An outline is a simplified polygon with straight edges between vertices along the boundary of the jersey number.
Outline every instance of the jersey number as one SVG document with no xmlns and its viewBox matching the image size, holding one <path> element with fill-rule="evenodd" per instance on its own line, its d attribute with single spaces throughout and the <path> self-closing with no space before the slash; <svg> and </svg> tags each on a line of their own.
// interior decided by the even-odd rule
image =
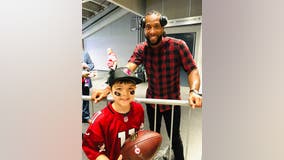
<svg viewBox="0 0 284 160">
<path fill-rule="evenodd" d="M 119 132 L 118 135 L 118 137 L 121 141 L 121 148 L 124 143 L 126 139 L 126 133 L 124 130 L 123 132 Z M 131 128 L 133 129 L 128 130 L 128 135 L 133 135 L 135 132 L 135 128 Z"/>
</svg>

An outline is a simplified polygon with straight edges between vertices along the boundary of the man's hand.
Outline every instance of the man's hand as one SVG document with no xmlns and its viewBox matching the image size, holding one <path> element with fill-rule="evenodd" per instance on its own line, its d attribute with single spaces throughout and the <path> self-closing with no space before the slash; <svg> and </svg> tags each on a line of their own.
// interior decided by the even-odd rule
<svg viewBox="0 0 284 160">
<path fill-rule="evenodd" d="M 88 77 L 90 73 L 90 72 L 84 70 L 83 72 L 82 70 L 82 77 Z"/>
<path fill-rule="evenodd" d="M 198 91 L 200 87 L 200 77 L 198 69 L 196 68 L 197 69 L 192 70 L 188 76 L 188 82 L 190 90 L 189 96 L 188 100 L 190 105 L 193 109 L 196 107 L 201 108 L 202 106 L 202 99 L 201 95 L 199 95 Z"/>
<path fill-rule="evenodd" d="M 91 99 L 96 103 L 107 97 L 110 92 L 110 88 L 108 87 L 103 90 L 99 90 L 101 89 L 98 90 L 95 90 L 92 92 Z"/>
<path fill-rule="evenodd" d="M 202 97 L 198 94 L 194 92 L 191 92 L 190 91 L 188 100 L 190 105 L 193 109 L 197 107 L 197 108 L 201 108 L 202 106 Z"/>
</svg>

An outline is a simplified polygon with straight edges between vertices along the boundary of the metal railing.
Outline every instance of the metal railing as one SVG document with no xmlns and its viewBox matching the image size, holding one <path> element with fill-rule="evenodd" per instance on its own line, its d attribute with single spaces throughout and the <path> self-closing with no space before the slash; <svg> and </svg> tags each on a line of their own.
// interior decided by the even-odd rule
<svg viewBox="0 0 284 160">
<path fill-rule="evenodd" d="M 164 99 L 160 99 L 142 98 L 135 98 L 135 101 L 141 103 L 150 104 L 154 104 L 155 106 L 155 112 L 154 127 L 154 131 L 156 131 L 156 122 L 157 110 L 157 106 L 158 104 L 165 105 L 171 105 L 171 129 L 170 136 L 169 141 L 170 139 L 169 147 L 170 151 L 168 157 L 169 160 L 171 159 L 171 152 L 173 131 L 173 126 L 174 110 L 174 106 L 185 106 L 189 108 L 189 116 L 191 113 L 191 109 L 189 106 L 188 100 L 180 100 Z M 82 100 L 91 100 L 91 96 L 82 96 Z M 107 97 L 107 104 L 108 102 L 108 101 L 112 101 L 114 99 L 110 96 Z M 93 103 L 91 103 L 92 109 L 92 113 L 94 112 Z"/>
</svg>

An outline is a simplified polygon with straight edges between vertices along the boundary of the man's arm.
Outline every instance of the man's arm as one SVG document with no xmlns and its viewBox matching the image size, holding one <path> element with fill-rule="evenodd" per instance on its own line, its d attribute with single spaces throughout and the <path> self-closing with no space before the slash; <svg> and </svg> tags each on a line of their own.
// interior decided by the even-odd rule
<svg viewBox="0 0 284 160">
<path fill-rule="evenodd" d="M 89 70 L 91 70 L 91 72 L 94 68 L 94 64 L 89 54 L 87 53 L 86 53 L 84 58 L 84 62 L 88 65 Z"/>
<path fill-rule="evenodd" d="M 91 95 L 91 99 L 96 103 L 107 97 L 111 90 L 110 86 L 106 86 L 106 88 L 104 89 L 94 89 Z"/>
<path fill-rule="evenodd" d="M 189 103 L 192 108 L 198 107 L 202 107 L 202 98 L 199 94 L 200 82 L 200 77 L 198 69 L 193 69 L 195 70 L 192 70 L 188 76 L 188 82 L 190 89 L 189 97 L 188 99 Z"/>
</svg>

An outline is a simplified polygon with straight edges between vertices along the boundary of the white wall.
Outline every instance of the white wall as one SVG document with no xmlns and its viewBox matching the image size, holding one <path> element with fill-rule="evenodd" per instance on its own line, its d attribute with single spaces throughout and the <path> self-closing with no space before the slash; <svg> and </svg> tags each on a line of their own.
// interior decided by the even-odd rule
<svg viewBox="0 0 284 160">
<path fill-rule="evenodd" d="M 124 16 L 110 24 L 101 29 L 85 39 L 85 48 L 89 53 L 92 59 L 95 64 L 95 69 L 100 70 L 108 70 L 108 68 L 106 64 L 107 56 L 106 49 L 110 47 L 117 54 L 118 58 L 118 67 L 126 65 L 126 64 L 134 49 L 137 43 L 138 35 L 137 36 L 137 31 L 131 31 L 130 29 L 130 25 L 132 18 L 136 16 L 135 15 L 131 13 L 129 13 Z"/>
</svg>

